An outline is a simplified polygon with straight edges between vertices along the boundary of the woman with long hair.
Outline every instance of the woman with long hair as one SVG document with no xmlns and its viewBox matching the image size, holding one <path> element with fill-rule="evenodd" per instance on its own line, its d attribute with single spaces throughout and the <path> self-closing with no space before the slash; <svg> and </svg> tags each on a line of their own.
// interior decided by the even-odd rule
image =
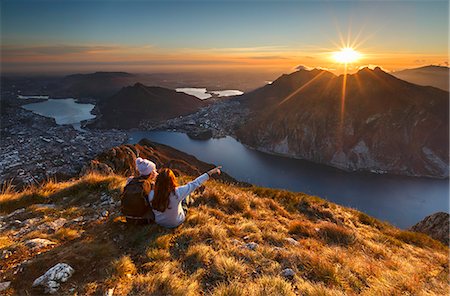
<svg viewBox="0 0 450 296">
<path fill-rule="evenodd" d="M 155 217 L 155 222 L 160 225 L 169 228 L 173 228 L 178 226 L 184 222 L 185 218 L 185 213 L 182 207 L 182 203 L 190 193 L 191 193 L 203 183 L 208 180 L 210 176 L 216 173 L 220 174 L 221 165 L 203 174 L 194 180 L 182 186 L 178 186 L 175 175 L 171 169 L 163 169 L 158 175 L 155 183 L 154 190 L 150 191 L 149 198 Z"/>
</svg>

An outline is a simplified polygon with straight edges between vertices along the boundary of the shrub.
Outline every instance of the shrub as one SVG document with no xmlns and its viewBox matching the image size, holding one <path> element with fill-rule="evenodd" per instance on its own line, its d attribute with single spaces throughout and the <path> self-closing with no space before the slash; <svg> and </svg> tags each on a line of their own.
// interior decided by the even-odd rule
<svg viewBox="0 0 450 296">
<path fill-rule="evenodd" d="M 428 236 L 428 235 L 421 233 L 409 231 L 397 231 L 393 236 L 399 240 L 409 244 L 411 244 L 415 245 L 419 247 L 427 247 L 439 249 L 443 249 L 444 245 Z"/>
<path fill-rule="evenodd" d="M 336 275 L 334 266 L 325 258 L 321 258 L 321 254 L 309 255 L 304 254 L 300 263 L 298 269 L 302 271 L 304 277 L 311 281 L 316 282 L 322 282 L 328 285 L 331 284 L 333 285 L 339 283 Z"/>
<path fill-rule="evenodd" d="M 119 277 L 129 277 L 134 274 L 136 273 L 136 268 L 130 257 L 125 255 L 126 256 L 123 256 L 117 260 L 113 261 L 113 266 L 115 274 Z"/>
<path fill-rule="evenodd" d="M 297 235 L 303 237 L 310 237 L 314 236 L 314 232 L 313 228 L 314 228 L 313 224 L 310 223 L 305 221 L 293 221 L 289 226 L 288 233 L 291 234 Z"/>
<path fill-rule="evenodd" d="M 210 296 L 242 296 L 248 294 L 246 293 L 245 293 L 243 285 L 239 283 L 234 282 L 232 283 L 219 283 L 212 292 Z"/>
<path fill-rule="evenodd" d="M 345 228 L 345 227 L 330 223 L 324 223 L 319 230 L 319 236 L 325 241 L 329 244 L 339 245 L 343 246 L 347 246 L 353 244 L 356 238 L 353 232 Z"/>
<path fill-rule="evenodd" d="M 247 272 L 246 271 L 246 266 L 243 261 L 238 261 L 231 257 L 227 257 L 223 255 L 220 255 L 215 257 L 211 270 L 211 279 L 219 281 L 229 281 L 238 279 L 241 277 L 245 277 Z"/>
<path fill-rule="evenodd" d="M 210 264 L 215 253 L 213 249 L 209 246 L 202 244 L 197 244 L 199 245 L 190 246 L 187 251 L 185 257 L 184 262 L 186 269 L 192 272 L 196 271 L 198 268 L 205 267 Z"/>
<path fill-rule="evenodd" d="M 292 288 L 292 285 L 280 277 L 276 276 L 263 276 L 258 278 L 254 284 L 249 287 L 249 294 L 259 296 L 290 296 L 295 294 Z"/>
<path fill-rule="evenodd" d="M 249 200 L 242 196 L 230 196 L 227 201 L 225 207 L 229 214 L 237 213 L 241 213 L 249 209 Z"/>
</svg>

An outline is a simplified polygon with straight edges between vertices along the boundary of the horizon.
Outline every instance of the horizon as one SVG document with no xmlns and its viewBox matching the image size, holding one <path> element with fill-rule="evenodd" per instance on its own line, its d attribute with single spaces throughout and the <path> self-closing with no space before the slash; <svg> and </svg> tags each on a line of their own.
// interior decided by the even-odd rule
<svg viewBox="0 0 450 296">
<path fill-rule="evenodd" d="M 329 2 L 297 1 L 265 2 L 243 1 L 224 2 L 218 1 L 130 1 L 32 1 L 26 0 L 12 1 L 6 0 L 1 3 L 2 74 L 39 74 L 54 75 L 101 72 L 158 73 L 225 72 L 251 73 L 257 71 L 272 74 L 291 73 L 300 65 L 305 65 L 309 68 L 321 68 L 337 74 L 356 72 L 359 68 L 380 66 L 383 70 L 390 72 L 430 65 L 448 66 L 448 1 L 399 1 L 391 2 L 365 1 Z M 350 60 L 336 58 L 340 51 L 346 48 L 356 51 L 357 58 Z"/>
</svg>

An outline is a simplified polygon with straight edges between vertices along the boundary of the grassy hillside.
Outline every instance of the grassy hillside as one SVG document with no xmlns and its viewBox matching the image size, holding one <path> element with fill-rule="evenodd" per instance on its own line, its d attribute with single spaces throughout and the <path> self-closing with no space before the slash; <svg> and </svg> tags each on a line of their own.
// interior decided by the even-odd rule
<svg viewBox="0 0 450 296">
<path fill-rule="evenodd" d="M 128 226 L 119 215 L 117 202 L 126 178 L 115 175 L 103 176 L 90 174 L 77 180 L 63 183 L 49 183 L 17 193 L 5 188 L 0 196 L 0 227 L 1 281 L 12 281 L 6 295 L 39 295 L 43 291 L 31 286 L 34 280 L 60 261 L 75 268 L 75 274 L 58 290 L 58 295 L 105 295 L 109 290 L 110 295 L 350 295 L 448 295 L 448 248 L 424 235 L 400 230 L 357 211 L 339 206 L 305 194 L 256 187 L 242 188 L 211 180 L 207 182 L 205 190 L 194 194 L 194 202 L 188 213 L 187 221 L 177 229 L 167 230 L 156 225 L 144 226 Z M 56 244 L 33 249 L 27 241 L 34 238 L 45 238 Z M 180 183 L 193 178 L 181 174 Z"/>
</svg>

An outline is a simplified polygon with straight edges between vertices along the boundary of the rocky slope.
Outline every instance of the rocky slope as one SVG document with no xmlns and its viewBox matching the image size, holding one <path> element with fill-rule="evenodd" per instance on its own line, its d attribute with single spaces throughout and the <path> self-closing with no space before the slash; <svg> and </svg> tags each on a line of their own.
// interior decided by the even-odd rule
<svg viewBox="0 0 450 296">
<path fill-rule="evenodd" d="M 144 138 L 137 145 L 123 145 L 111 148 L 101 153 L 88 163 L 82 170 L 82 175 L 92 172 L 108 175 L 112 173 L 126 176 L 137 175 L 137 171 L 135 167 L 135 161 L 137 157 L 145 158 L 154 162 L 158 169 L 166 167 L 172 169 L 176 175 L 185 174 L 193 176 L 197 176 L 215 167 L 214 165 L 203 162 L 192 156 L 169 146 L 153 142 Z M 226 173 L 212 177 L 223 182 L 247 186 L 248 184 L 237 181 Z"/>
<path fill-rule="evenodd" d="M 132 86 L 124 87 L 117 93 L 111 97 L 103 100 L 99 102 L 95 109 L 98 116 L 96 120 L 91 126 L 98 128 L 121 128 L 123 129 L 136 128 L 149 122 L 154 123 L 194 112 L 207 104 L 196 97 L 181 93 L 169 89 L 158 87 L 149 87 L 137 82 Z"/>
<path fill-rule="evenodd" d="M 236 132 L 238 139 L 244 143 L 259 150 L 286 155 L 329 165 L 349 171 L 369 171 L 383 173 L 444 178 L 449 176 L 449 113 L 449 93 L 436 88 L 419 86 L 400 80 L 378 68 L 372 70 L 365 68 L 354 74 L 337 76 L 324 70 L 300 70 L 289 75 L 283 75 L 273 83 L 244 96 L 241 100 L 252 112 L 247 123 L 239 128 Z M 342 109 L 343 82 L 346 81 L 345 102 Z"/>
<path fill-rule="evenodd" d="M 60 295 L 319 295 L 448 295 L 448 247 L 422 234 L 400 230 L 357 211 L 330 203 L 319 198 L 300 193 L 253 187 L 245 188 L 211 179 L 205 185 L 205 189 L 192 195 L 193 203 L 189 209 L 186 222 L 176 229 L 165 229 L 156 225 L 136 226 L 126 224 L 119 212 L 120 194 L 127 178 L 116 174 L 103 175 L 87 174 L 78 179 L 59 183 L 53 181 L 18 192 L 5 189 L 0 195 L 0 294 L 5 295 L 42 295 L 48 291 Z M 164 166 L 175 165 L 180 183 L 191 179 L 202 169 L 193 159 L 175 158 L 168 159 L 164 155 L 166 146 L 118 146 L 96 160 L 114 170 L 127 174 L 129 166 L 137 151 Z M 124 161 L 113 162 L 109 157 L 113 156 Z M 188 159 L 190 166 L 183 164 Z"/>
<path fill-rule="evenodd" d="M 403 71 L 392 72 L 391 74 L 396 77 L 409 82 L 420 85 L 437 87 L 444 90 L 449 91 L 449 85 L 450 71 L 449 67 L 441 66 L 433 66 L 431 65 L 418 68 L 402 70 Z"/>
<path fill-rule="evenodd" d="M 440 241 L 447 245 L 449 244 L 449 221 L 450 217 L 448 213 L 440 212 L 428 216 L 418 223 L 411 228 L 412 232 L 413 231 L 424 233 L 430 236 L 435 239 Z"/>
</svg>

